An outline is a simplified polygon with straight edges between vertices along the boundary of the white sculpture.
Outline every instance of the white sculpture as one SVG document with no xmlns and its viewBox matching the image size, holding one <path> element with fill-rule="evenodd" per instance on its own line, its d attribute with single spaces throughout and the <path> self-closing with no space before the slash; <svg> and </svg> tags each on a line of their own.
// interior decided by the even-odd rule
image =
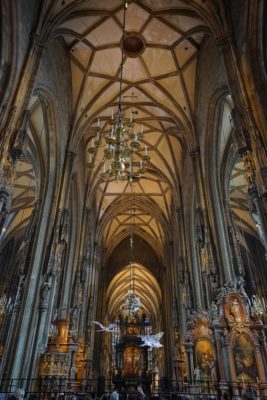
<svg viewBox="0 0 267 400">
<path fill-rule="evenodd" d="M 144 343 L 140 346 L 148 346 L 154 348 L 160 348 L 164 346 L 159 342 L 164 333 L 165 332 L 159 332 L 158 334 L 152 335 L 137 335 L 137 337 L 141 338 L 141 339 Z"/>
<path fill-rule="evenodd" d="M 116 331 L 117 325 L 115 324 L 110 324 L 106 327 L 99 322 L 97 321 L 92 321 L 92 323 L 93 323 L 100 326 L 101 329 L 96 331 L 97 332 L 105 332 L 114 333 Z"/>
<path fill-rule="evenodd" d="M 25 390 L 21 388 L 17 388 L 15 392 L 16 399 L 18 400 L 22 400 L 24 398 L 25 394 Z"/>
<path fill-rule="evenodd" d="M 200 380 L 200 368 L 197 366 L 194 370 L 194 378 L 195 382 L 201 381 Z"/>
</svg>

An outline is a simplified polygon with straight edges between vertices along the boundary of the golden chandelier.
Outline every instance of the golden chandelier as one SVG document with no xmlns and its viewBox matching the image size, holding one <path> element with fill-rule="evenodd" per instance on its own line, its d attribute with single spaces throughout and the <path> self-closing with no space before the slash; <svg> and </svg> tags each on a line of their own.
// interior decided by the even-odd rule
<svg viewBox="0 0 267 400">
<path fill-rule="evenodd" d="M 91 170 L 94 166 L 93 159 L 99 147 L 103 145 L 105 148 L 102 163 L 102 171 L 99 177 L 103 180 L 107 180 L 114 176 L 116 181 L 122 181 L 135 178 L 140 178 L 145 171 L 143 163 L 147 163 L 150 159 L 148 152 L 147 146 L 145 146 L 144 153 L 140 158 L 139 162 L 134 162 L 134 154 L 141 148 L 140 139 L 142 139 L 144 134 L 144 127 L 142 123 L 140 131 L 135 133 L 134 128 L 134 116 L 132 111 L 130 114 L 130 118 L 127 119 L 122 109 L 122 92 L 123 70 L 124 51 L 125 27 L 125 18 L 127 6 L 126 0 L 124 1 L 123 30 L 121 49 L 120 78 L 120 85 L 118 109 L 116 113 L 112 112 L 109 130 L 101 132 L 100 119 L 97 120 L 97 135 L 95 139 L 92 139 L 92 145 L 89 149 L 90 157 L 90 162 L 88 165 Z"/>
</svg>

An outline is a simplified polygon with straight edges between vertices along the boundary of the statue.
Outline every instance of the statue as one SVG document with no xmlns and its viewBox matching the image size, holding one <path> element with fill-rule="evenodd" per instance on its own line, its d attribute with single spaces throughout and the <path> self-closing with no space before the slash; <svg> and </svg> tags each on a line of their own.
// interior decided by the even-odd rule
<svg viewBox="0 0 267 400">
<path fill-rule="evenodd" d="M 238 323 L 241 323 L 242 321 L 240 313 L 240 306 L 236 298 L 235 298 L 231 306 L 230 311 L 231 313 L 234 317 L 234 321 Z"/>
<path fill-rule="evenodd" d="M 26 275 L 20 272 L 19 273 L 19 281 L 18 286 L 17 293 L 16 297 L 15 302 L 17 305 L 20 304 L 22 297 L 25 283 L 25 279 Z"/>
<path fill-rule="evenodd" d="M 238 280 L 237 281 L 237 289 L 243 296 L 247 298 L 248 297 L 245 291 L 244 287 L 246 284 L 243 276 L 239 276 Z"/>
<path fill-rule="evenodd" d="M 192 342 L 192 333 L 193 335 L 192 330 L 189 329 L 186 334 L 185 336 L 185 340 L 190 343 Z"/>
<path fill-rule="evenodd" d="M 209 367 L 210 369 L 210 373 L 211 379 L 212 381 L 216 381 L 217 379 L 216 369 L 216 365 L 214 357 L 212 357 L 210 361 Z"/>
<path fill-rule="evenodd" d="M 78 312 L 77 307 L 74 307 L 72 311 L 71 318 L 71 328 L 72 330 L 76 330 L 78 327 L 77 328 L 78 320 Z"/>
<path fill-rule="evenodd" d="M 194 380 L 195 382 L 199 382 L 200 380 L 200 370 L 199 366 L 196 366 L 195 370 L 194 368 Z"/>
<path fill-rule="evenodd" d="M 44 282 L 41 287 L 41 291 L 40 295 L 41 299 L 41 304 L 47 304 L 48 297 L 48 293 L 51 288 L 49 283 L 48 282 Z"/>
<path fill-rule="evenodd" d="M 70 378 L 71 380 L 75 380 L 76 378 L 76 374 L 77 370 L 75 366 L 76 365 L 73 365 L 70 370 Z"/>
<path fill-rule="evenodd" d="M 216 304 L 213 300 L 210 306 L 210 317 L 211 321 L 217 321 L 219 316 L 218 309 Z"/>
<path fill-rule="evenodd" d="M 17 388 L 15 392 L 15 396 L 17 400 L 23 400 L 23 399 L 25 395 L 25 390 L 21 388 Z"/>
</svg>

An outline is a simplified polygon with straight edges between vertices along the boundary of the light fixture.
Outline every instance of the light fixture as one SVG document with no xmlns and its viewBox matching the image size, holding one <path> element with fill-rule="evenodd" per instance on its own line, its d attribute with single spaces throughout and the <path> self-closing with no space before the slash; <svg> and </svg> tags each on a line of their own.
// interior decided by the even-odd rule
<svg viewBox="0 0 267 400">
<path fill-rule="evenodd" d="M 128 292 L 126 297 L 125 298 L 125 303 L 124 308 L 128 316 L 133 315 L 139 310 L 141 306 L 141 302 L 140 297 L 135 294 L 135 279 L 134 256 L 134 238 L 133 231 L 135 222 L 134 219 L 134 205 L 133 188 L 132 177 L 130 178 L 131 194 L 131 222 L 130 245 L 130 282 Z"/>
<path fill-rule="evenodd" d="M 254 318 L 259 319 L 263 317 L 263 316 L 267 314 L 267 305 L 264 298 L 256 295 L 253 295 L 251 299 L 248 299 L 249 306 L 251 314 Z"/>
<path fill-rule="evenodd" d="M 124 60 L 125 23 L 126 19 L 127 2 L 124 0 L 123 25 L 123 31 L 121 45 L 120 81 L 119 98 L 117 114 L 112 111 L 112 114 L 109 128 L 106 130 L 101 130 L 100 119 L 97 119 L 97 137 L 92 139 L 89 154 L 90 159 L 88 165 L 89 169 L 93 169 L 95 165 L 95 160 L 97 151 L 100 146 L 105 147 L 102 163 L 102 171 L 99 177 L 104 180 L 114 177 L 116 181 L 122 181 L 134 178 L 140 178 L 145 171 L 143 163 L 147 163 L 150 159 L 147 146 L 145 146 L 144 153 L 140 158 L 139 162 L 134 162 L 134 155 L 141 147 L 140 140 L 144 134 L 144 127 L 142 123 L 140 131 L 135 130 L 134 116 L 134 112 L 130 111 L 130 118 L 126 118 L 125 114 L 122 109 L 123 66 Z"/>
<path fill-rule="evenodd" d="M 8 298 L 5 294 L 0 298 L 0 318 L 2 318 L 7 315 L 12 311 L 13 306 L 11 297 Z"/>
</svg>

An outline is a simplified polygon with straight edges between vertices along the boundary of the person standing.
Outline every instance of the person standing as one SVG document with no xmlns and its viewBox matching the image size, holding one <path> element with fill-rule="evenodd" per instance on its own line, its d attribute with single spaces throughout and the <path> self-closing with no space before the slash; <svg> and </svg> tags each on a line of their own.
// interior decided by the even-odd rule
<svg viewBox="0 0 267 400">
<path fill-rule="evenodd" d="M 112 393 L 110 397 L 110 400 L 119 400 L 119 396 L 118 389 L 116 388 L 114 388 Z"/>
<path fill-rule="evenodd" d="M 137 399 L 140 400 L 145 400 L 145 395 L 141 386 L 138 386 L 137 391 Z"/>
</svg>

